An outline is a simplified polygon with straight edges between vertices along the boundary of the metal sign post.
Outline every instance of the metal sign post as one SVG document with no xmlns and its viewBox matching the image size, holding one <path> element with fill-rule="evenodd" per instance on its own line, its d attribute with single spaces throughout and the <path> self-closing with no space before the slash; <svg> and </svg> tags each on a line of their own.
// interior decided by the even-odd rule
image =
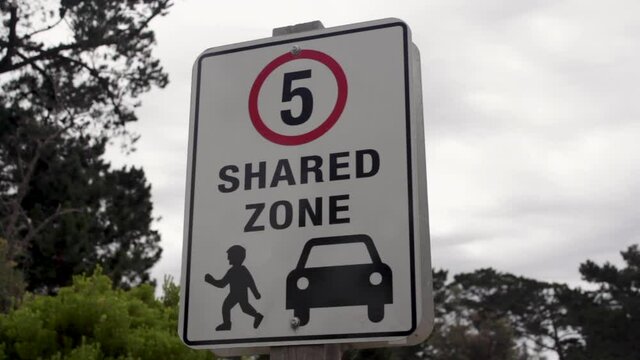
<svg viewBox="0 0 640 360">
<path fill-rule="evenodd" d="M 340 344 L 325 344 L 323 345 L 289 346 L 281 347 L 272 347 L 270 353 L 270 359 L 275 360 L 339 360 L 342 356 L 342 350 Z"/>
<path fill-rule="evenodd" d="M 419 56 L 407 25 L 398 19 L 386 19 L 325 29 L 319 21 L 274 29 L 271 38 L 212 48 L 198 56 L 193 73 L 179 333 L 189 347 L 214 350 L 221 356 L 269 352 L 277 358 L 309 357 L 320 359 L 339 359 L 342 350 L 353 348 L 412 345 L 424 340 L 433 327 L 433 311 Z"/>
</svg>

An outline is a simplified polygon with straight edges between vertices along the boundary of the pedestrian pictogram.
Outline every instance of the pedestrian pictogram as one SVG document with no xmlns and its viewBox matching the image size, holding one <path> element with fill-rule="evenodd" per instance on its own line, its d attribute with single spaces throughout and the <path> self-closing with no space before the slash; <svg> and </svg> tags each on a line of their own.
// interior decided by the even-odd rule
<svg viewBox="0 0 640 360">
<path fill-rule="evenodd" d="M 246 257 L 246 251 L 242 246 L 234 245 L 227 250 L 228 260 L 231 267 L 227 272 L 220 280 L 216 280 L 211 274 L 207 273 L 204 277 L 205 282 L 219 288 L 223 288 L 229 285 L 229 293 L 222 304 L 222 318 L 223 322 L 214 329 L 217 331 L 226 331 L 231 330 L 231 310 L 235 305 L 239 305 L 240 309 L 246 314 L 254 318 L 253 328 L 258 328 L 264 317 L 249 303 L 248 294 L 249 289 L 257 301 L 261 298 L 252 275 L 249 271 L 243 264 Z"/>
</svg>

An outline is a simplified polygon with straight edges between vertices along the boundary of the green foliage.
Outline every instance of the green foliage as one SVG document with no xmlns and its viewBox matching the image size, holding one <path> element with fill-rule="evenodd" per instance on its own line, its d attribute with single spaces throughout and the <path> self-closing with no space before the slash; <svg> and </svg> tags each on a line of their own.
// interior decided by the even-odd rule
<svg viewBox="0 0 640 360">
<path fill-rule="evenodd" d="M 5 347 L 0 354 L 12 359 L 141 359 L 214 359 L 210 352 L 189 350 L 179 339 L 176 332 L 177 324 L 175 317 L 177 309 L 174 305 L 168 306 L 162 301 L 155 299 L 153 287 L 145 284 L 127 291 L 119 289 L 113 290 L 111 280 L 99 270 L 92 276 L 75 276 L 71 286 L 62 288 L 56 296 L 45 296 L 37 295 L 28 297 L 20 308 L 0 317 L 0 342 Z M 174 290 L 177 286 L 164 284 L 166 288 Z M 164 294 L 166 299 L 174 294 Z"/>
<path fill-rule="evenodd" d="M 429 340 L 414 347 L 369 349 L 348 352 L 343 358 L 351 360 L 413 360 L 422 359 L 445 360 L 516 360 L 543 359 L 551 351 L 561 360 L 608 359 L 640 359 L 638 350 L 640 297 L 640 252 L 637 246 L 632 246 L 622 253 L 626 266 L 621 269 L 608 263 L 600 266 L 588 260 L 580 267 L 584 279 L 599 285 L 597 290 L 568 289 L 567 285 L 548 283 L 487 269 L 457 275 L 449 282 L 447 271 L 434 271 L 435 329 Z M 129 290 L 113 289 L 113 282 L 98 270 L 92 277 L 75 277 L 72 286 L 61 288 L 57 296 L 30 295 L 19 308 L 0 318 L 0 359 L 212 359 L 213 354 L 188 350 L 177 337 L 176 328 L 178 317 L 179 289 L 169 277 L 164 279 L 162 298 L 156 299 L 151 285 L 140 285 Z"/>
<path fill-rule="evenodd" d="M 180 291 L 179 286 L 174 283 L 172 276 L 165 276 L 164 281 L 162 286 L 163 292 L 163 296 L 161 300 L 166 307 L 175 308 L 177 309 L 179 305 L 179 301 Z"/>
<path fill-rule="evenodd" d="M 5 313 L 14 307 L 21 298 L 24 291 L 25 285 L 22 278 L 22 274 L 15 269 L 15 263 L 11 260 L 7 258 L 7 250 L 6 252 L 7 242 L 2 238 L 0 238 L 0 312 Z M 0 355 L 2 352 L 2 348 L 0 344 Z"/>
</svg>

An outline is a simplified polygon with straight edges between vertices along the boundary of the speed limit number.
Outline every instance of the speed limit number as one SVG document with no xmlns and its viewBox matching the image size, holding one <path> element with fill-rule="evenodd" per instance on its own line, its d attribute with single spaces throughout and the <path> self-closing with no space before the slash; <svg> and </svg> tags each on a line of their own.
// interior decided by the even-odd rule
<svg viewBox="0 0 640 360">
<path fill-rule="evenodd" d="M 265 139 L 281 145 L 298 145 L 310 142 L 323 135 L 334 125 L 341 115 L 346 103 L 348 90 L 347 79 L 341 66 L 330 56 L 320 51 L 314 50 L 302 50 L 297 47 L 273 60 L 261 71 L 252 86 L 249 97 L 249 114 L 256 129 Z M 282 103 L 292 103 L 288 106 L 294 106 L 293 99 L 298 96 L 298 110 L 286 109 L 272 115 L 265 109 L 265 118 L 261 113 L 261 93 L 266 94 L 280 93 L 277 91 L 261 90 L 270 77 L 272 87 L 280 85 L 277 79 L 282 79 Z M 314 82 L 319 83 L 326 83 L 316 88 L 323 88 L 325 93 L 321 94 L 314 110 L 314 95 L 310 89 L 301 84 Z M 269 95 L 263 95 L 263 104 L 267 104 L 273 101 Z M 301 69 L 293 71 L 284 72 L 278 68 Z M 315 119 L 308 125 L 302 126 L 311 120 L 313 114 Z M 280 120 L 284 125 L 278 125 Z M 266 123 L 264 118 L 268 119 Z"/>
</svg>

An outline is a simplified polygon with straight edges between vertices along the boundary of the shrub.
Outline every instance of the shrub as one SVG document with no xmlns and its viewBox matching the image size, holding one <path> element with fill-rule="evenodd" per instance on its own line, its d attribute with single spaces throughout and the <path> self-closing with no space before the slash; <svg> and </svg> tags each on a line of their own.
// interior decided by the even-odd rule
<svg viewBox="0 0 640 360">
<path fill-rule="evenodd" d="M 120 360 L 147 359 L 213 359 L 211 352 L 190 350 L 177 337 L 177 286 L 166 280 L 164 285 L 165 295 L 161 300 L 155 299 L 153 287 L 145 284 L 129 290 L 113 289 L 111 280 L 98 270 L 91 276 L 75 276 L 72 285 L 61 289 L 56 296 L 27 295 L 18 309 L 0 317 L 0 359 L 43 359 L 60 360 L 83 359 L 116 359 Z"/>
</svg>

